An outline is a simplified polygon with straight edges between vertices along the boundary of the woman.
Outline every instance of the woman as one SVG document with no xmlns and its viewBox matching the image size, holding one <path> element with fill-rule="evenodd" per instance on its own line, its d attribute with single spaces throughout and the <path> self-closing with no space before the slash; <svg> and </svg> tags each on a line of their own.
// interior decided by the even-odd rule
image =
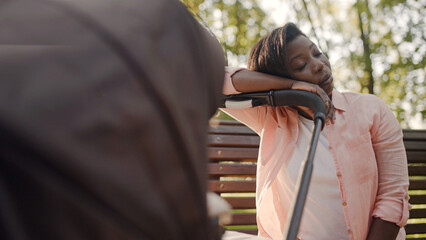
<svg viewBox="0 0 426 240">
<path fill-rule="evenodd" d="M 401 128 L 392 113 L 383 101 L 373 95 L 354 93 L 341 93 L 333 88 L 333 77 L 328 59 L 294 24 L 288 23 L 283 27 L 276 29 L 257 43 L 252 49 L 249 58 L 248 70 L 228 68 L 224 86 L 224 94 L 230 94 L 277 89 L 300 89 L 317 93 L 325 102 L 328 110 L 326 126 L 321 134 L 317 149 L 313 174 L 298 237 L 304 239 L 405 239 L 405 232 L 403 228 L 408 218 L 408 175 L 405 151 L 402 140 Z M 224 111 L 245 124 L 261 136 L 257 175 L 257 219 L 260 236 L 281 240 L 294 192 L 294 187 L 300 166 L 300 162 L 305 156 L 313 124 L 311 120 L 312 112 L 308 109 L 301 107 L 280 107 L 261 106 L 248 109 L 224 109 Z"/>
</svg>

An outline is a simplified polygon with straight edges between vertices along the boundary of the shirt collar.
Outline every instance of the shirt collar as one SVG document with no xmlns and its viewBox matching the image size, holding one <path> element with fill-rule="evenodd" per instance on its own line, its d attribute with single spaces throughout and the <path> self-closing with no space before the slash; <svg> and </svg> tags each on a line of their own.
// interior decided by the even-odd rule
<svg viewBox="0 0 426 240">
<path fill-rule="evenodd" d="M 333 88 L 332 97 L 332 102 L 335 108 L 341 111 L 345 111 L 344 112 L 348 109 L 348 105 L 345 98 L 344 97 L 338 90 L 334 89 Z"/>
</svg>

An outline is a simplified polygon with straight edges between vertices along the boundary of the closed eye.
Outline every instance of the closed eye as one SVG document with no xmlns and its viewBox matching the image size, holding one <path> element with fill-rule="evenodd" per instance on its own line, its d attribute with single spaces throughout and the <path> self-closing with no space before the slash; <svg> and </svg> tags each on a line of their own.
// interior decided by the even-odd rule
<svg viewBox="0 0 426 240">
<path fill-rule="evenodd" d="M 319 52 L 317 53 L 313 56 L 318 57 L 322 55 L 322 52 Z"/>
<path fill-rule="evenodd" d="M 298 71 L 302 71 L 305 67 L 307 64 L 306 63 L 301 66 L 302 67 L 297 68 Z"/>
</svg>

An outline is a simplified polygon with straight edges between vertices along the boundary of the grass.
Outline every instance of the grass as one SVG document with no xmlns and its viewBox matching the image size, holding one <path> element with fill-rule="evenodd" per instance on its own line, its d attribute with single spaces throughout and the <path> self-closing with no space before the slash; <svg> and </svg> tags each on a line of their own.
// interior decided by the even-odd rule
<svg viewBox="0 0 426 240">
<path fill-rule="evenodd" d="M 415 238 L 413 239 L 418 238 L 425 238 L 426 236 L 426 234 L 409 234 L 405 237 L 408 238 Z"/>
<path fill-rule="evenodd" d="M 257 225 L 239 225 L 237 226 L 225 226 L 225 229 L 230 230 L 248 229 L 257 229 Z"/>
<path fill-rule="evenodd" d="M 256 213 L 256 209 L 234 209 L 230 211 L 233 213 Z"/>
<path fill-rule="evenodd" d="M 221 197 L 255 197 L 255 193 L 251 192 L 247 193 L 223 193 L 222 192 Z"/>
</svg>

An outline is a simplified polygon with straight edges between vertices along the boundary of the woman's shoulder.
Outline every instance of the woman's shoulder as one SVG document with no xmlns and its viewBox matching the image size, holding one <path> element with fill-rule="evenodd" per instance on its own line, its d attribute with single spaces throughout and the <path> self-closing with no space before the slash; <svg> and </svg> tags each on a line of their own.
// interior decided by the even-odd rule
<svg viewBox="0 0 426 240">
<path fill-rule="evenodd" d="M 356 105 L 364 105 L 375 106 L 379 105 L 382 106 L 386 106 L 386 103 L 380 98 L 372 94 L 363 93 L 349 92 L 344 92 L 340 93 L 342 94 L 349 106 Z"/>
</svg>

